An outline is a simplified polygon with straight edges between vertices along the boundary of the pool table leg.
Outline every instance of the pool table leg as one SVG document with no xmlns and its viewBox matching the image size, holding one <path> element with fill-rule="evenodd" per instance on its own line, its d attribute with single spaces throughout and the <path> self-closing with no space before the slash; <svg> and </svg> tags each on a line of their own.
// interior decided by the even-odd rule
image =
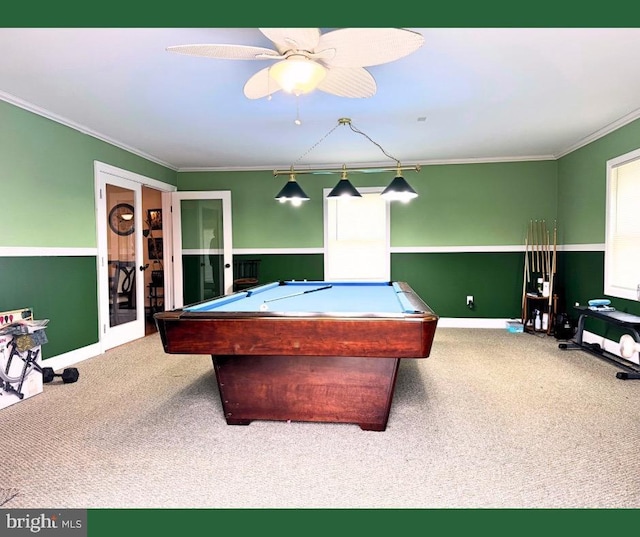
<svg viewBox="0 0 640 537">
<path fill-rule="evenodd" d="M 359 427 L 363 430 L 368 431 L 374 431 L 381 432 L 386 430 L 387 423 L 385 422 L 383 423 L 358 423 Z M 245 426 L 250 424 L 254 420 L 246 419 L 235 419 L 226 417 L 226 421 L 227 425 L 238 425 Z"/>
<path fill-rule="evenodd" d="M 368 431 L 373 431 L 382 432 L 386 430 L 387 423 L 386 421 L 382 423 L 358 423 L 359 427 L 363 430 Z"/>
<path fill-rule="evenodd" d="M 255 420 L 286 421 L 303 421 L 356 424 L 364 431 L 386 431 L 400 358 L 375 358 L 332 356 L 303 356 L 213 355 L 212 359 L 216 375 L 224 416 L 228 425 L 247 425 Z"/>
<path fill-rule="evenodd" d="M 236 419 L 226 417 L 226 423 L 229 425 L 248 425 L 254 420 L 246 419 Z"/>
</svg>

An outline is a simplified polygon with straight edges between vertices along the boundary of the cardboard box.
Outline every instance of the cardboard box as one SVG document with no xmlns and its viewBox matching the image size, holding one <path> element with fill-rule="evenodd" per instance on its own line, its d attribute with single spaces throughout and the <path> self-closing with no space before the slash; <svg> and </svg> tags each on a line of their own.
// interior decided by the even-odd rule
<svg viewBox="0 0 640 537">
<path fill-rule="evenodd" d="M 4 408 L 33 396 L 42 392 L 43 388 L 42 374 L 40 369 L 41 363 L 41 343 L 47 341 L 43 331 L 46 322 L 42 325 L 32 325 L 33 321 L 31 309 L 25 308 L 24 309 L 4 312 L 0 312 L 0 409 Z M 16 327 L 23 328 L 23 334 L 17 334 L 5 333 Z"/>
</svg>

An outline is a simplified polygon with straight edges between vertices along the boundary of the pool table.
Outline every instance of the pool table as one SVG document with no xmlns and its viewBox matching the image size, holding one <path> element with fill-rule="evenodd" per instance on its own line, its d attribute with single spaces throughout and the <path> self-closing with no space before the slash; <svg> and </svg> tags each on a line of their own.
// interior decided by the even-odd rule
<svg viewBox="0 0 640 537">
<path fill-rule="evenodd" d="M 166 354 L 211 354 L 226 422 L 230 425 L 245 425 L 254 420 L 302 421 L 358 424 L 363 430 L 384 431 L 387 426 L 400 359 L 429 357 L 439 316 L 405 282 L 280 281 L 266 284 L 175 310 L 156 313 L 154 318 Z"/>
</svg>

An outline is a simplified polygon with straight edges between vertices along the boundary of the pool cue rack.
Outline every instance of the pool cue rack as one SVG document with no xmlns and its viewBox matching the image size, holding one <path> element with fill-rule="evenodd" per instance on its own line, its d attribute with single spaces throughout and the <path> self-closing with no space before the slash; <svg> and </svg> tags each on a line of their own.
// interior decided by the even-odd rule
<svg viewBox="0 0 640 537">
<path fill-rule="evenodd" d="M 525 241 L 524 271 L 522 293 L 522 321 L 525 332 L 552 335 L 557 307 L 558 296 L 554 292 L 556 269 L 557 245 L 557 226 L 554 222 L 553 232 L 548 228 L 545 220 L 531 220 L 528 226 Z"/>
</svg>

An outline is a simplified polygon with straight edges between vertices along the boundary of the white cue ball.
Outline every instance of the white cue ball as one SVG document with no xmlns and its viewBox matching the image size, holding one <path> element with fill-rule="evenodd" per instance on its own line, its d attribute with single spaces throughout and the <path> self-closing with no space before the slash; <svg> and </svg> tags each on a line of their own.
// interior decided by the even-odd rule
<svg viewBox="0 0 640 537">
<path fill-rule="evenodd" d="M 267 304 L 265 303 L 264 303 L 260 305 L 260 311 L 267 311 L 269 308 Z"/>
</svg>

